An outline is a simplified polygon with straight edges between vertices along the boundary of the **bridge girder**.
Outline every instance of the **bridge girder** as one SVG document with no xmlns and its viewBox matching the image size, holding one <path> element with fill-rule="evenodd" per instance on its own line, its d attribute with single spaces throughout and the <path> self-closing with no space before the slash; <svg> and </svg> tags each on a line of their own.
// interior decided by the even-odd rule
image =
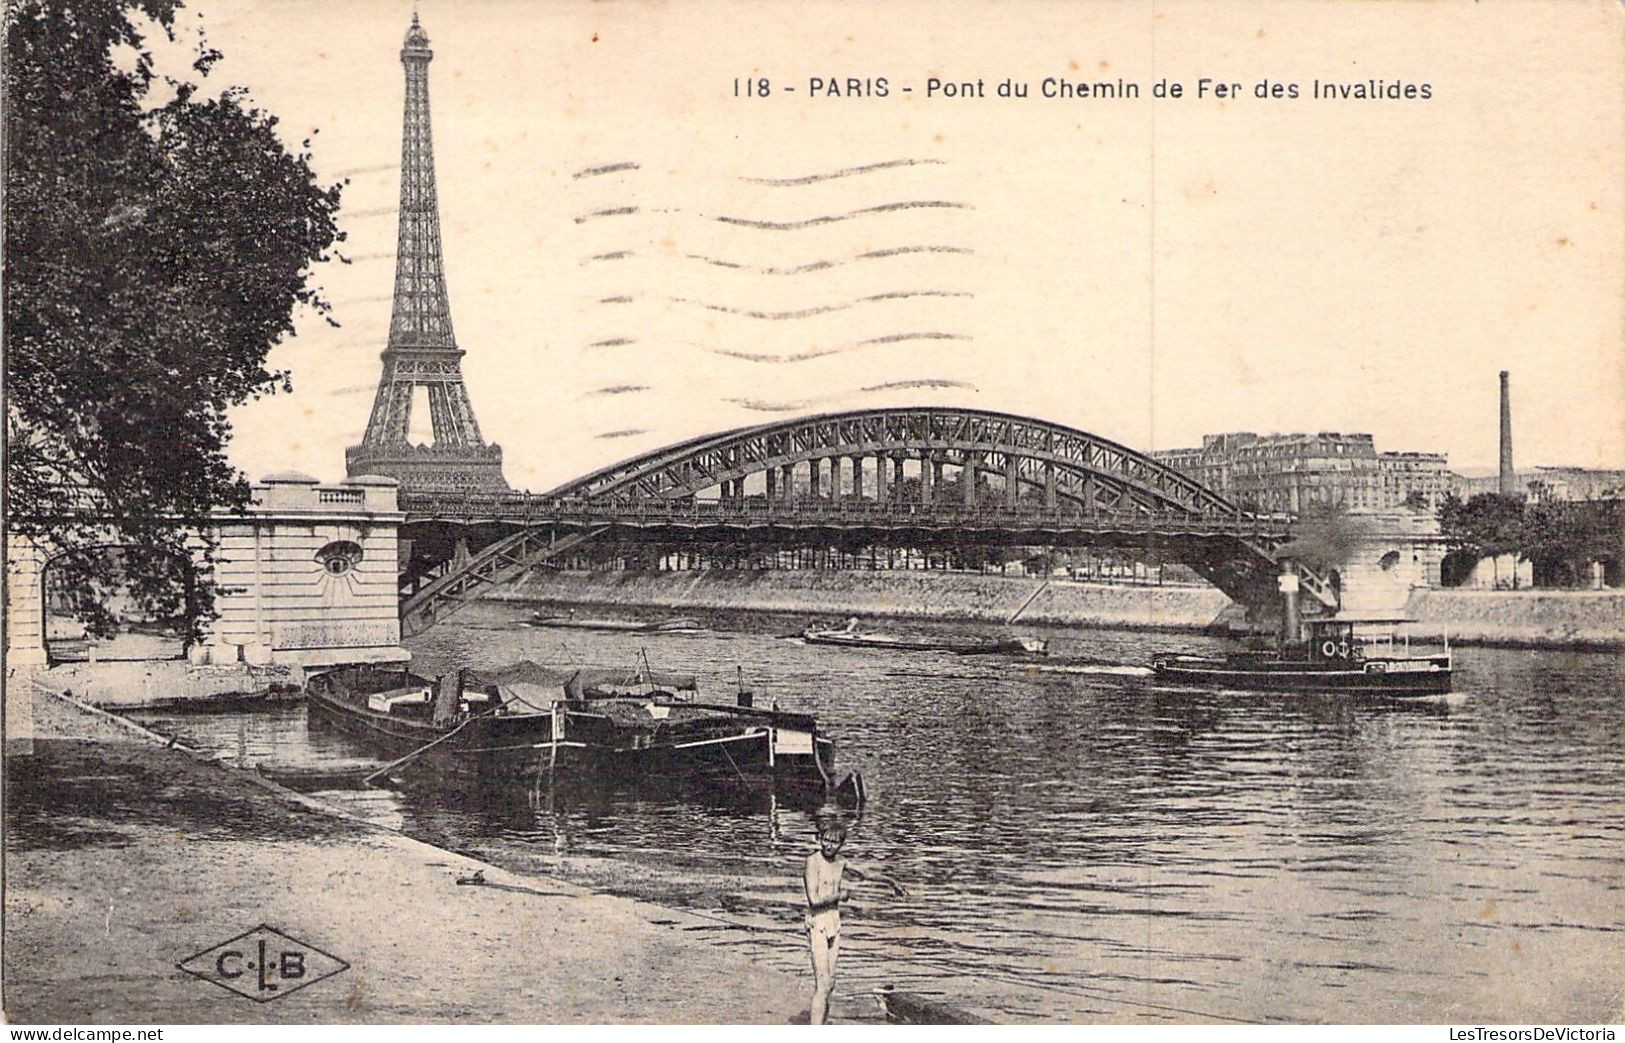
<svg viewBox="0 0 1625 1043">
<path fill-rule="evenodd" d="M 812 512 L 798 521 L 772 517 L 767 511 L 651 511 L 640 520 L 595 508 L 576 516 L 562 515 L 517 524 L 462 565 L 456 565 L 407 596 L 401 611 L 406 634 L 416 634 L 489 588 L 514 579 L 592 541 L 674 546 L 739 543 L 783 549 L 827 545 L 928 548 L 958 544 L 987 545 L 1101 546 L 1140 550 L 1189 565 L 1236 601 L 1267 614 L 1278 603 L 1274 588 L 1279 566 L 1275 550 L 1287 534 L 1267 525 L 1251 529 L 1227 520 L 1187 519 L 1183 524 L 1162 519 L 1150 525 L 1126 516 L 1090 519 L 1073 513 L 1073 525 L 1060 518 L 1016 511 L 966 511 L 959 522 L 934 514 L 912 518 L 868 512 Z M 1300 565 L 1298 574 L 1315 605 L 1305 602 L 1306 609 L 1336 610 L 1337 593 L 1316 574 Z M 464 528 L 445 521 L 413 523 L 417 526 L 436 525 Z"/>
<path fill-rule="evenodd" d="M 1233 597 L 1258 601 L 1270 594 L 1278 564 L 1274 551 L 1290 534 L 1283 517 L 1249 514 L 1195 480 L 1129 448 L 1074 428 L 1010 414 L 958 408 L 919 407 L 832 413 L 775 422 L 696 438 L 616 463 L 542 494 L 403 496 L 409 523 L 508 529 L 469 563 L 454 565 L 408 599 L 404 615 L 425 624 L 461 604 L 476 588 L 507 581 L 596 536 L 687 540 L 746 539 L 789 545 L 860 538 L 879 546 L 929 542 L 1151 545 L 1191 564 Z M 824 460 L 879 461 L 859 496 L 842 497 L 817 485 Z M 961 468 L 957 503 L 925 492 L 936 483 L 939 465 Z M 913 460 L 918 499 L 878 495 L 883 485 L 895 491 L 906 460 Z M 797 465 L 810 465 L 808 494 L 797 494 L 781 480 Z M 997 475 L 1000 493 L 991 503 L 980 499 L 980 478 L 966 486 L 964 475 Z M 1307 573 L 1310 594 L 1335 610 L 1336 593 Z M 765 474 L 766 497 L 744 496 L 744 478 Z M 1039 505 L 1021 497 L 1036 488 L 1042 492 Z"/>
<path fill-rule="evenodd" d="M 1055 499 L 1107 510 L 1134 510 L 1146 514 L 1240 515 L 1236 505 L 1187 476 L 1122 445 L 1070 427 L 1010 414 L 955 408 L 900 408 L 820 415 L 738 429 L 684 442 L 614 464 L 543 494 L 542 500 L 679 501 L 768 470 L 834 458 L 939 459 L 951 466 L 977 466 L 1024 487 L 1050 491 L 1052 473 Z"/>
</svg>

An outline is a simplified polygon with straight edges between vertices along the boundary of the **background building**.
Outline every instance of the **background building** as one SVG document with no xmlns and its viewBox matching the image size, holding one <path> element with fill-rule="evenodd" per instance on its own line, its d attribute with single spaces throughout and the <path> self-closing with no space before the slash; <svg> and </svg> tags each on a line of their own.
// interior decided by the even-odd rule
<svg viewBox="0 0 1625 1043">
<path fill-rule="evenodd" d="M 1412 503 L 1432 511 L 1446 494 L 1460 487 L 1460 479 L 1448 470 L 1445 454 L 1418 452 L 1377 452 L 1371 434 L 1330 432 L 1259 435 L 1249 431 L 1204 436 L 1202 447 L 1155 451 L 1149 455 L 1183 472 L 1245 506 L 1261 510 L 1300 513 L 1314 505 L 1339 505 L 1356 510 L 1390 510 Z"/>
<path fill-rule="evenodd" d="M 1611 470 L 1544 466 L 1517 470 L 1513 476 L 1514 493 L 1522 495 L 1527 502 L 1604 500 L 1625 498 L 1625 470 Z M 1460 493 L 1463 497 L 1499 491 L 1499 475 L 1465 477 L 1460 480 Z"/>
</svg>

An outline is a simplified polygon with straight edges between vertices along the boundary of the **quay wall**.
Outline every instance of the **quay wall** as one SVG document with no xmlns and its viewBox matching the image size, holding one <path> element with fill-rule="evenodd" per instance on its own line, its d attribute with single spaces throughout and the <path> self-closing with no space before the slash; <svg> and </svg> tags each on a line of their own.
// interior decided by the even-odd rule
<svg viewBox="0 0 1625 1043">
<path fill-rule="evenodd" d="M 681 611 L 742 610 L 824 617 L 855 616 L 978 621 L 1004 624 L 1011 619 L 1037 624 L 1194 630 L 1239 625 L 1240 611 L 1223 593 L 1212 587 L 1120 585 L 973 574 L 887 571 L 710 570 L 695 572 L 599 572 L 542 570 L 487 596 L 502 600 Z M 1416 589 L 1402 603 L 1418 634 L 1448 631 L 1453 641 L 1468 644 L 1561 648 L 1625 648 L 1625 591 L 1509 591 Z"/>
<path fill-rule="evenodd" d="M 1212 625 L 1232 603 L 1216 588 L 1192 585 L 1132 586 L 972 574 L 891 571 L 743 570 L 709 570 L 693 572 L 588 572 L 543 570 L 488 596 L 508 600 L 680 610 L 741 610 L 832 617 L 849 615 L 1006 623 L 1013 618 L 1025 623 L 1199 629 Z"/>
<path fill-rule="evenodd" d="M 258 666 L 243 663 L 225 664 L 195 664 L 185 660 L 151 659 L 60 664 L 47 669 L 38 666 L 28 671 L 32 677 L 55 690 L 98 707 L 127 708 L 149 707 L 177 700 L 209 700 L 223 697 L 299 691 L 306 676 L 298 666 L 273 664 Z"/>
<path fill-rule="evenodd" d="M 1437 630 L 1447 630 L 1453 642 L 1516 647 L 1585 649 L 1625 649 L 1625 590 L 1550 591 L 1530 590 L 1417 589 L 1411 592 L 1406 614 Z"/>
<path fill-rule="evenodd" d="M 394 479 L 366 476 L 326 487 L 308 476 L 290 473 L 268 477 L 253 487 L 254 504 L 241 514 L 219 509 L 207 525 L 218 542 L 212 561 L 204 558 L 205 542 L 196 530 L 188 536 L 197 566 L 212 573 L 215 584 L 215 617 L 205 622 L 203 639 L 186 647 L 125 632 L 113 638 L 94 637 L 66 610 L 52 609 L 47 597 L 49 563 L 63 548 L 13 533 L 7 541 L 4 628 L 5 660 L 8 666 L 55 665 L 64 662 L 161 662 L 184 653 L 193 666 L 225 668 L 213 677 L 177 675 L 182 685 L 208 687 L 233 670 L 263 667 L 290 669 L 367 662 L 404 662 L 398 611 L 398 528 L 401 518 Z M 111 545 L 117 534 L 109 530 L 104 536 Z"/>
</svg>

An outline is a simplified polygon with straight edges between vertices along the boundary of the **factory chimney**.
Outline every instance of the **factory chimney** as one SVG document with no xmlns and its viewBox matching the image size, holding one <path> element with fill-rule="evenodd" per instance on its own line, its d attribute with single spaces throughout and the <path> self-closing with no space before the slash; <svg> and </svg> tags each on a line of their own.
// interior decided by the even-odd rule
<svg viewBox="0 0 1625 1043">
<path fill-rule="evenodd" d="M 1518 491 L 1514 470 L 1509 380 L 1509 372 L 1504 370 L 1500 372 L 1500 444 L 1499 473 L 1499 492 L 1503 495 L 1516 495 Z"/>
</svg>

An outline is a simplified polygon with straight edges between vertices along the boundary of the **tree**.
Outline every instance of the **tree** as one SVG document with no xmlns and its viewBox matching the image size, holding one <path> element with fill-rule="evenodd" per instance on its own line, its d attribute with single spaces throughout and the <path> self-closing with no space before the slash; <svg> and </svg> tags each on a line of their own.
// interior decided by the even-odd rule
<svg viewBox="0 0 1625 1043">
<path fill-rule="evenodd" d="M 1617 568 L 1625 548 L 1625 499 L 1615 498 L 1580 502 L 1575 508 L 1582 513 L 1580 552 L 1587 561 L 1596 561 Z"/>
<path fill-rule="evenodd" d="M 1520 554 L 1531 562 L 1534 582 L 1543 586 L 1574 586 L 1578 580 L 1578 565 L 1576 558 L 1584 536 L 1576 511 L 1565 509 L 1569 505 L 1550 502 L 1537 502 L 1526 506 L 1525 513 L 1524 538 L 1520 547 Z"/>
<path fill-rule="evenodd" d="M 1451 549 L 1471 552 L 1480 558 L 1520 553 L 1525 543 L 1526 532 L 1524 503 L 1521 497 L 1494 493 L 1485 493 L 1473 496 L 1464 502 L 1454 495 L 1447 496 L 1437 510 L 1442 535 Z"/>
<path fill-rule="evenodd" d="M 1452 494 L 1442 501 L 1437 514 L 1442 534 L 1454 554 L 1469 555 L 1476 561 L 1485 558 L 1497 559 L 1505 555 L 1524 556 L 1529 542 L 1529 531 L 1524 501 L 1520 496 L 1495 493 L 1476 494 L 1464 502 Z"/>
<path fill-rule="evenodd" d="M 309 141 L 291 153 L 278 136 L 276 118 L 253 107 L 241 88 L 208 96 L 201 87 L 220 54 L 200 39 L 186 80 L 157 73 L 147 34 L 175 35 L 180 0 L 11 0 L 5 29 L 5 326 L 8 529 L 40 541 L 51 555 L 109 542 L 121 545 L 129 591 L 156 614 L 176 616 L 191 583 L 175 583 L 173 562 L 190 560 L 187 527 L 218 507 L 241 509 L 249 500 L 249 484 L 226 460 L 230 408 L 289 386 L 288 375 L 266 368 L 268 352 L 287 333 L 300 306 L 326 316 L 328 306 L 309 282 L 312 268 L 342 236 L 335 224 L 340 187 L 319 185 L 310 167 Z M 193 614 L 208 608 L 207 577 L 194 588 Z M 69 573 L 93 555 L 67 554 L 61 561 Z M 93 583 L 97 569 L 85 565 L 78 579 Z"/>
<path fill-rule="evenodd" d="M 1445 498 L 1439 509 L 1440 529 L 1452 551 L 1448 557 L 1453 575 L 1463 576 L 1478 559 L 1511 554 L 1530 562 L 1537 586 L 1578 586 L 1587 582 L 1586 570 L 1595 561 L 1607 567 L 1617 565 L 1625 539 L 1625 506 L 1620 500 L 1576 501 L 1543 500 L 1527 504 L 1521 497 L 1481 493 L 1464 502 L 1453 496 Z"/>
<path fill-rule="evenodd" d="M 1606 563 L 1618 560 L 1625 514 L 1619 501 L 1542 501 L 1526 506 L 1521 554 L 1532 562 L 1535 584 L 1543 586 L 1584 586 L 1588 579 L 1587 571 L 1592 562 Z"/>
</svg>

